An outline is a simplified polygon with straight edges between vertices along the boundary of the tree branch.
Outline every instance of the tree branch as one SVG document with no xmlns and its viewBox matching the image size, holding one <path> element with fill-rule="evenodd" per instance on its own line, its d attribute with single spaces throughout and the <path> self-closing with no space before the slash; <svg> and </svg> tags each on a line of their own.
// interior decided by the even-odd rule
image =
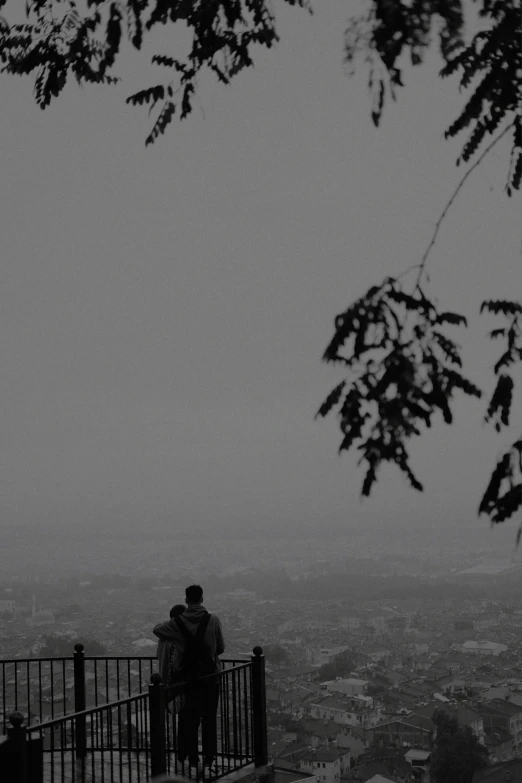
<svg viewBox="0 0 522 783">
<path fill-rule="evenodd" d="M 418 290 L 419 284 L 423 274 L 428 257 L 436 241 L 437 236 L 443 221 L 456 198 L 469 176 L 480 164 L 487 155 L 515 124 L 515 120 L 507 126 L 491 142 L 467 171 L 462 178 L 451 196 L 437 222 L 431 239 L 426 249 L 418 266 L 419 270 L 414 290 Z"/>
</svg>

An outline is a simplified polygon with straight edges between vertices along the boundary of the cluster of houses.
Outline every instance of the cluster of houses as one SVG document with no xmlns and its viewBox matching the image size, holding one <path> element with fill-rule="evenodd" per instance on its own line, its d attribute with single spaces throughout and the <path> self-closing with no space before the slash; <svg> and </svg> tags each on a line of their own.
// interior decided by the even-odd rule
<svg viewBox="0 0 522 783">
<path fill-rule="evenodd" d="M 436 728 L 433 718 L 435 710 L 446 710 L 462 724 L 469 727 L 489 752 L 489 773 L 522 763 L 522 679 L 499 683 L 494 676 L 473 681 L 455 675 L 444 684 L 424 677 L 412 678 L 396 677 L 394 682 L 373 670 L 364 680 L 359 671 L 333 681 L 317 682 L 317 667 L 299 666 L 286 672 L 272 670 L 268 673 L 269 753 L 277 767 L 316 775 L 318 783 L 335 783 L 391 781 L 395 783 L 428 783 L 431 753 L 436 739 Z M 276 702 L 275 693 L 284 681 L 288 684 Z"/>
</svg>

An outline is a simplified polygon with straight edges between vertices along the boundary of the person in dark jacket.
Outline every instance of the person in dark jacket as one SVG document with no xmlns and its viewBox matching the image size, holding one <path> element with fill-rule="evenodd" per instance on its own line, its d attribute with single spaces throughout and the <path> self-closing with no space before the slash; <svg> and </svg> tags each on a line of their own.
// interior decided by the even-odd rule
<svg viewBox="0 0 522 783">
<path fill-rule="evenodd" d="M 200 724 L 202 729 L 202 743 L 204 763 L 210 766 L 217 757 L 217 728 L 216 724 L 219 695 L 219 677 L 216 682 L 212 677 L 212 681 L 205 681 L 190 691 L 185 699 L 179 716 L 178 729 L 178 758 L 182 763 L 188 758 L 189 766 L 197 766 L 199 762 L 198 745 L 198 736 Z M 161 640 L 174 642 L 182 657 L 185 646 L 185 637 L 178 627 L 176 619 L 180 620 L 194 637 L 200 623 L 208 614 L 203 604 L 203 589 L 198 585 L 190 585 L 185 591 L 187 608 L 181 616 L 156 625 L 152 632 Z M 204 637 L 204 643 L 214 663 L 215 674 L 221 672 L 221 663 L 218 657 L 224 652 L 225 647 L 221 625 L 218 617 L 212 614 L 209 618 Z"/>
<path fill-rule="evenodd" d="M 178 650 L 172 641 L 164 639 L 159 639 L 157 649 L 157 654 L 159 671 L 162 677 L 163 683 L 167 686 L 173 685 L 171 678 L 173 671 L 179 670 L 179 661 L 180 655 Z M 183 613 L 186 608 L 184 604 L 177 604 L 171 608 L 169 615 L 171 620 Z"/>
</svg>

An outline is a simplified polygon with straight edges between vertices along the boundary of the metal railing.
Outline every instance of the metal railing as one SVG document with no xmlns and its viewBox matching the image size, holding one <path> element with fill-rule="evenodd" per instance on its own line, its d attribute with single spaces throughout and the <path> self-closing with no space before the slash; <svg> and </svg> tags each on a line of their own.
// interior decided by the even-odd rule
<svg viewBox="0 0 522 783">
<path fill-rule="evenodd" d="M 67 657 L 48 658 L 0 659 L 0 732 L 6 733 L 9 715 L 14 711 L 22 712 L 28 725 L 38 721 L 48 720 L 90 707 L 109 703 L 144 692 L 157 665 L 157 658 L 150 656 L 135 657 L 117 656 L 90 656 L 85 654 L 83 643 L 77 643 L 74 647 L 74 655 Z M 222 663 L 228 668 L 245 662 L 237 659 L 222 659 Z M 76 704 L 75 693 L 85 691 L 85 704 Z M 83 666 L 77 662 L 83 660 Z"/>
<path fill-rule="evenodd" d="M 153 672 L 157 667 L 157 659 L 153 657 L 89 656 L 84 653 L 84 645 L 77 643 L 74 654 L 68 657 L 32 659 L 14 659 L 0 660 L 0 723 L 5 733 L 9 715 L 14 711 L 22 712 L 28 724 L 62 716 L 89 706 L 97 706 L 139 694 L 145 690 Z M 79 688 L 85 691 L 85 706 L 77 705 L 74 698 Z"/>
<path fill-rule="evenodd" d="M 152 673 L 147 691 L 143 682 L 143 691 L 107 702 L 110 662 L 117 661 L 115 673 L 117 694 L 139 687 L 140 680 L 153 666 L 155 659 L 143 658 L 135 670 L 136 683 L 120 675 L 138 660 L 121 658 L 89 659 L 84 656 L 82 645 L 76 645 L 73 660 L 73 692 L 69 701 L 75 705 L 73 711 L 56 717 L 38 717 L 24 726 L 25 715 L 19 710 L 10 715 L 6 742 L 0 746 L 0 779 L 7 760 L 19 759 L 18 780 L 22 783 L 98 783 L 139 783 L 161 773 L 180 774 L 202 781 L 214 780 L 251 763 L 261 766 L 267 763 L 266 714 L 264 671 L 264 659 L 261 647 L 256 647 L 250 661 L 226 660 L 221 672 L 199 680 L 196 684 L 181 683 L 171 688 L 165 688 L 158 673 Z M 214 757 L 212 765 L 189 766 L 190 757 L 179 752 L 189 725 L 197 743 L 196 753 Z M 103 677 L 97 673 L 94 681 L 101 686 L 101 693 L 94 695 L 94 705 L 87 706 L 87 667 L 92 660 L 103 661 Z M 28 718 L 35 715 L 29 706 L 40 701 L 28 689 Z M 205 700 L 208 693 L 215 693 L 214 713 L 208 711 Z M 39 694 L 46 683 L 39 677 Z M 202 722 L 201 742 L 197 736 Z M 20 704 L 23 688 L 17 697 Z"/>
</svg>

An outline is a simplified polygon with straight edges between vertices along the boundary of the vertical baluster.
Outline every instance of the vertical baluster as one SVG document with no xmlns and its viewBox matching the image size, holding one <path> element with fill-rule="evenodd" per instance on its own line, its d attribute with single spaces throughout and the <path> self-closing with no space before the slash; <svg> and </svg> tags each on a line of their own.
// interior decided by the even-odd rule
<svg viewBox="0 0 522 783">
<path fill-rule="evenodd" d="M 118 756 L 119 762 L 119 771 L 120 783 L 123 783 L 123 751 L 124 747 L 122 737 L 122 730 L 121 709 L 121 705 L 118 705 L 117 709 L 117 713 L 118 731 L 120 751 Z"/>
<path fill-rule="evenodd" d="M 241 678 L 241 671 L 239 668 L 236 672 L 237 678 L 238 702 L 238 730 L 239 750 L 239 754 L 241 759 L 241 763 L 243 763 L 243 720 L 242 701 Z"/>
<path fill-rule="evenodd" d="M 71 730 L 71 750 L 70 754 L 71 758 L 71 767 L 72 781 L 76 780 L 76 766 L 75 762 L 76 758 L 76 742 L 75 727 L 75 723 L 72 719 L 70 722 Z"/>
<path fill-rule="evenodd" d="M 79 758 L 84 759 L 86 755 L 86 716 L 83 714 L 86 709 L 85 659 L 84 652 L 84 647 L 82 643 L 76 643 L 74 647 L 74 712 L 81 713 L 75 720 L 76 736 L 77 740 L 76 747 L 76 754 Z"/>
<path fill-rule="evenodd" d="M 140 759 L 140 763 L 143 763 L 143 773 L 145 780 L 149 779 L 150 764 L 149 761 L 149 731 L 150 727 L 149 720 L 149 707 L 148 698 L 145 696 L 142 701 L 141 705 L 143 725 L 143 733 L 141 738 L 142 748 Z"/>
<path fill-rule="evenodd" d="M 18 666 L 17 662 L 15 662 L 14 673 L 15 700 L 15 712 L 19 711 L 18 710 Z"/>
<path fill-rule="evenodd" d="M 150 737 L 151 761 L 151 774 L 154 776 L 166 773 L 165 772 L 165 705 L 164 692 L 161 681 L 161 675 L 158 673 L 154 673 L 151 678 L 151 683 L 149 686 L 149 715 Z"/>
<path fill-rule="evenodd" d="M 26 663 L 26 678 L 27 700 L 27 724 L 30 725 L 31 723 L 31 711 L 30 706 L 31 708 L 30 691 L 30 671 L 29 673 L 30 665 L 28 661 Z"/>
<path fill-rule="evenodd" d="M 42 687 L 42 661 L 38 659 L 38 698 L 39 710 L 40 722 L 42 721 L 43 711 Z"/>
<path fill-rule="evenodd" d="M 129 702 L 127 702 L 126 707 L 126 724 L 127 746 L 127 756 L 128 760 L 129 776 L 132 765 L 132 739 L 131 706 Z"/>
<path fill-rule="evenodd" d="M 225 732 L 226 748 L 228 769 L 230 770 L 230 723 L 230 668 L 226 674 L 226 685 L 225 712 Z"/>
<path fill-rule="evenodd" d="M 3 713 L 2 717 L 3 727 L 3 733 L 7 732 L 6 731 L 6 715 L 7 711 L 6 698 L 5 675 L 5 662 L 0 661 L 1 672 L 2 678 L 2 699 Z"/>
<path fill-rule="evenodd" d="M 242 669 L 243 679 L 244 708 L 245 741 L 245 752 L 247 760 L 250 760 L 250 743 L 249 720 L 249 697 L 247 685 L 247 673 L 248 669 L 246 667 Z"/>
<path fill-rule="evenodd" d="M 234 667 L 231 671 L 232 687 L 232 719 L 233 741 L 234 768 L 238 767 L 237 766 L 238 744 L 237 739 L 237 696 L 236 689 L 235 672 Z"/>
<path fill-rule="evenodd" d="M 66 745 L 66 741 L 64 741 L 64 723 L 59 723 L 59 738 L 60 758 L 61 780 L 62 783 L 65 783 L 65 758 L 64 756 L 65 752 L 64 745 Z"/>
<path fill-rule="evenodd" d="M 137 783 L 141 783 L 141 747 L 142 743 L 141 739 L 143 730 L 142 713 L 142 700 L 141 698 L 136 702 L 135 707 L 136 733 L 137 737 L 136 748 L 136 761 Z"/>
<path fill-rule="evenodd" d="M 51 659 L 50 666 L 50 690 L 51 712 L 51 719 L 55 718 L 54 717 L 54 673 L 53 662 Z"/>
<path fill-rule="evenodd" d="M 265 766 L 268 762 L 267 731 L 266 702 L 265 683 L 265 661 L 261 647 L 257 646 L 253 649 L 252 664 L 252 691 L 253 713 L 254 741 L 254 762 L 256 766 Z"/>
<path fill-rule="evenodd" d="M 55 762 L 55 728 L 53 725 L 50 729 L 50 743 L 51 775 L 51 780 L 54 780 Z"/>
<path fill-rule="evenodd" d="M 67 714 L 66 691 L 66 665 L 64 657 L 62 660 L 62 678 L 63 700 L 63 715 Z"/>
<path fill-rule="evenodd" d="M 113 715 L 112 710 L 108 708 L 107 713 L 107 718 L 109 738 L 110 766 L 110 779 L 111 783 L 113 783 L 114 779 L 114 753 L 116 752 L 120 755 L 120 747 L 119 742 L 115 743 L 114 738 Z M 107 666 L 107 660 L 106 663 Z"/>
<path fill-rule="evenodd" d="M 95 706 L 98 706 L 98 680 L 97 663 L 97 659 L 95 658 L 93 659 L 94 667 L 94 702 Z"/>
<path fill-rule="evenodd" d="M 97 750 L 96 744 L 97 745 L 94 733 L 95 729 L 95 721 L 94 714 L 90 712 L 90 724 L 91 746 L 91 754 L 90 752 L 93 767 L 95 762 L 94 761 Z"/>
</svg>

